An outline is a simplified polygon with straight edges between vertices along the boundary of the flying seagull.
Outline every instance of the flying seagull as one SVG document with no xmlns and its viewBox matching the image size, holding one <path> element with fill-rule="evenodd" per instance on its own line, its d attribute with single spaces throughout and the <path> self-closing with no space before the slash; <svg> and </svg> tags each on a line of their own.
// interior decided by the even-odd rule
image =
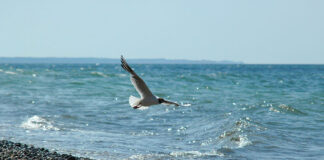
<svg viewBox="0 0 324 160">
<path fill-rule="evenodd" d="M 127 63 L 123 56 L 121 56 L 121 64 L 122 68 L 131 74 L 130 77 L 130 79 L 133 85 L 141 97 L 142 98 L 138 98 L 131 95 L 129 98 L 129 103 L 132 108 L 137 109 L 141 107 L 147 107 L 152 105 L 163 104 L 168 104 L 166 105 L 172 104 L 176 106 L 179 106 L 179 104 L 165 100 L 162 98 L 158 98 L 155 96 L 154 96 L 145 83 L 131 68 Z"/>
</svg>

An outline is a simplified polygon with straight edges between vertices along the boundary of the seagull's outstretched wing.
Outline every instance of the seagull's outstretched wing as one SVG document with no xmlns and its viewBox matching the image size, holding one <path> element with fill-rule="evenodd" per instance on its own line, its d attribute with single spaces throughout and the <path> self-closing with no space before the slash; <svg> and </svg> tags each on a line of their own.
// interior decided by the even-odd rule
<svg viewBox="0 0 324 160">
<path fill-rule="evenodd" d="M 131 74 L 131 78 L 130 78 L 133 85 L 139 94 L 140 94 L 141 98 L 148 97 L 154 96 L 153 95 L 145 83 L 131 68 L 127 63 L 123 56 L 121 56 L 121 64 L 122 68 Z"/>
</svg>

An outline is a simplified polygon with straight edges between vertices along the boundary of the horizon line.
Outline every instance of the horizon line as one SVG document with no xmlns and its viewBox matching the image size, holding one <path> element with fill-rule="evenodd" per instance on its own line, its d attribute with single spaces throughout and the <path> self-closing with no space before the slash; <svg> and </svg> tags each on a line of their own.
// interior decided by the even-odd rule
<svg viewBox="0 0 324 160">
<path fill-rule="evenodd" d="M 100 57 L 57 57 L 53 56 L 45 57 L 34 57 L 30 56 L 32 57 L 14 56 L 11 57 L 7 56 L 9 57 L 4 56 L 0 56 L 0 58 L 67 58 L 67 59 L 69 58 L 73 59 L 71 58 L 88 59 L 118 59 L 120 58 L 116 58 Z M 195 60 L 197 59 L 181 59 L 159 58 L 127 58 L 126 56 L 126 59 L 145 59 L 143 60 L 148 59 L 148 60 L 151 59 L 156 59 L 173 60 L 181 60 L 198 61 L 233 61 L 231 60 L 213 60 L 201 59 Z"/>
<path fill-rule="evenodd" d="M 131 61 L 136 60 L 136 61 L 147 60 L 154 60 L 173 61 L 187 61 L 189 65 L 191 61 L 192 62 L 195 64 L 200 64 L 196 62 L 206 62 L 201 64 L 239 64 L 258 65 L 324 65 L 324 63 L 254 63 L 247 63 L 242 61 L 224 60 L 210 60 L 202 59 L 198 60 L 188 59 L 177 59 L 159 58 L 126 58 Z M 25 59 L 104 59 L 115 60 L 119 60 L 119 58 L 96 57 L 21 57 L 17 56 L 13 57 L 5 57 L 1 56 L 0 58 L 0 64 L 4 62 L 2 62 L 1 61 L 2 58 L 11 59 L 20 59 L 18 58 Z M 10 63 L 23 63 L 21 62 L 9 62 Z M 38 63 L 47 63 L 45 62 L 35 62 Z M 73 62 L 72 62 L 68 62 L 66 63 L 73 64 Z M 28 63 L 33 64 L 33 62 L 25 62 Z M 154 64 L 160 64 L 158 63 L 151 63 Z M 79 62 L 75 62 L 79 64 L 81 63 Z M 59 62 L 53 62 L 56 63 L 61 63 Z M 93 63 L 95 62 L 91 62 L 89 63 Z M 144 64 L 148 64 L 150 63 L 146 63 Z M 176 64 L 178 63 L 174 63 L 172 64 Z M 7 62 L 5 62 L 5 63 L 9 63 Z M 212 63 L 207 63 L 210 62 Z"/>
</svg>

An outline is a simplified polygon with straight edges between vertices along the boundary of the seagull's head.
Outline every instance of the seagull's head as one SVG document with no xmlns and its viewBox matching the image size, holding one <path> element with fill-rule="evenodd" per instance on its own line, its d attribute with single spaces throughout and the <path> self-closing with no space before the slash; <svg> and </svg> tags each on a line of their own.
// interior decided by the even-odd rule
<svg viewBox="0 0 324 160">
<path fill-rule="evenodd" d="M 172 104 L 176 106 L 178 106 L 180 105 L 174 102 L 168 101 L 162 98 L 157 98 L 159 104 L 163 104 L 162 103 L 167 105 L 171 105 Z"/>
<path fill-rule="evenodd" d="M 166 101 L 162 98 L 158 98 L 159 105 L 160 104 L 165 102 Z"/>
</svg>

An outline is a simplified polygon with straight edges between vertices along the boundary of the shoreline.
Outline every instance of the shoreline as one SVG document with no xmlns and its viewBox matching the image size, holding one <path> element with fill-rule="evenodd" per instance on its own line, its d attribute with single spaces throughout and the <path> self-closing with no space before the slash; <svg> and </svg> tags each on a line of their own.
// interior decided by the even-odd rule
<svg viewBox="0 0 324 160">
<path fill-rule="evenodd" d="M 54 152 L 47 150 L 49 149 L 34 147 L 33 145 L 29 145 L 21 143 L 18 143 L 6 140 L 0 140 L 0 159 L 20 159 L 24 160 L 31 159 L 41 159 L 54 160 L 58 159 L 63 160 L 91 160 L 90 158 L 80 157 L 76 157 L 69 154 L 61 154 L 54 151 Z"/>
</svg>

